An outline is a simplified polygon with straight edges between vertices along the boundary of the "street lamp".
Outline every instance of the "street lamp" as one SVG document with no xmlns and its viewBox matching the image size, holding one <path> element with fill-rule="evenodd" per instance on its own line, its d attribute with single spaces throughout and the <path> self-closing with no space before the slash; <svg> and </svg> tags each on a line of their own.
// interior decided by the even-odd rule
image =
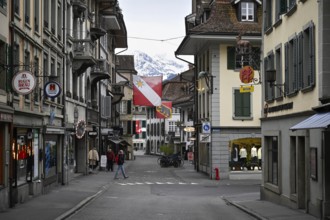
<svg viewBox="0 0 330 220">
<path fill-rule="evenodd" d="M 274 87 L 274 86 L 278 88 L 280 91 L 280 92 L 284 94 L 284 93 L 281 87 L 283 87 L 286 85 L 284 84 L 278 84 L 274 83 L 276 82 L 276 70 L 274 69 L 268 69 L 267 71 L 266 69 L 265 76 L 265 81 L 269 83 L 270 83 L 270 87 Z"/>
</svg>

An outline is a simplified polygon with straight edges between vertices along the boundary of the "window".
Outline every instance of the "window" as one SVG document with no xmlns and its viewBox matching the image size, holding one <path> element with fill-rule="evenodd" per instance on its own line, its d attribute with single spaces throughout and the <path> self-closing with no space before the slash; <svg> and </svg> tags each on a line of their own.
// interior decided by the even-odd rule
<svg viewBox="0 0 330 220">
<path fill-rule="evenodd" d="M 56 8 L 56 3 L 57 1 L 52 0 L 51 3 L 51 10 L 52 8 L 51 13 L 51 30 L 52 34 L 55 34 L 56 20 L 56 15 L 57 9 L 56 11 L 57 6 Z"/>
<path fill-rule="evenodd" d="M 270 29 L 271 29 L 272 25 L 272 2 L 274 1 L 270 0 L 263 1 L 265 2 L 265 10 L 264 23 L 263 21 L 264 25 L 264 30 L 266 31 Z"/>
<path fill-rule="evenodd" d="M 240 93 L 240 91 L 239 89 L 235 89 L 234 92 L 234 113 L 233 117 L 236 119 L 249 118 L 251 118 L 251 93 Z"/>
<path fill-rule="evenodd" d="M 5 9 L 6 9 L 7 5 L 7 0 L 0 0 L 0 7 L 1 7 Z"/>
<path fill-rule="evenodd" d="M 44 0 L 44 12 L 43 10 L 44 16 L 44 25 L 47 30 L 49 27 L 49 0 Z"/>
<path fill-rule="evenodd" d="M 241 5 L 241 21 L 254 21 L 254 3 L 252 2 L 242 2 Z"/>
<path fill-rule="evenodd" d="M 265 87 L 265 100 L 268 101 L 273 100 L 274 98 L 274 94 L 275 86 L 271 86 L 270 83 L 266 82 L 267 83 Z M 274 63 L 274 56 L 273 52 L 270 52 L 266 58 L 265 61 L 265 72 L 270 69 L 274 69 L 275 68 Z M 277 72 L 277 69 L 276 70 Z"/>
<path fill-rule="evenodd" d="M 173 121 L 169 121 L 169 131 L 171 132 L 175 132 L 176 127 L 176 123 Z"/>
<path fill-rule="evenodd" d="M 25 0 L 25 22 L 26 24 L 30 24 L 30 0 Z"/>
<path fill-rule="evenodd" d="M 282 51 L 281 47 L 280 47 L 276 49 L 275 54 L 275 60 L 276 78 L 276 84 L 283 84 L 282 73 Z M 275 87 L 275 98 L 278 98 L 283 96 L 282 89 L 281 85 L 280 87 Z"/>
<path fill-rule="evenodd" d="M 19 14 L 19 12 L 20 0 L 14 0 L 14 11 L 18 16 Z"/>
<path fill-rule="evenodd" d="M 57 36 L 59 40 L 61 40 L 62 28 L 63 24 L 62 26 L 62 12 L 61 14 L 62 8 L 60 3 L 57 8 Z"/>
<path fill-rule="evenodd" d="M 127 101 L 126 100 L 122 100 L 120 103 L 120 113 L 123 114 L 127 114 Z"/>
<path fill-rule="evenodd" d="M 267 162 L 268 168 L 267 182 L 271 183 L 275 185 L 278 185 L 278 165 L 279 167 L 278 158 L 278 137 L 276 136 L 265 136 L 265 140 L 267 148 L 267 152 L 265 152 L 265 158 Z"/>
<path fill-rule="evenodd" d="M 288 94 L 292 94 L 296 92 L 297 90 L 297 84 L 298 68 L 297 49 L 297 38 L 295 35 L 290 41 L 285 44 L 285 93 Z"/>
<path fill-rule="evenodd" d="M 35 0 L 34 3 L 34 30 L 37 32 L 39 32 L 39 0 Z"/>
</svg>

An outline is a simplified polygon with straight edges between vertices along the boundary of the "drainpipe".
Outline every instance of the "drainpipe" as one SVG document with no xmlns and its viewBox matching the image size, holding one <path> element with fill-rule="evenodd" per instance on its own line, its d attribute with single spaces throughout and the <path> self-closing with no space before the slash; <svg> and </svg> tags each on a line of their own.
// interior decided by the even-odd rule
<svg viewBox="0 0 330 220">
<path fill-rule="evenodd" d="M 65 129 L 66 127 L 66 119 L 67 121 L 66 114 L 66 100 L 65 102 L 66 96 L 66 77 L 67 73 L 66 64 L 67 53 L 66 38 L 67 31 L 66 30 L 67 12 L 66 14 L 67 6 L 66 2 L 63 7 L 63 17 L 62 21 L 63 23 L 62 29 L 63 39 L 63 46 L 64 44 L 63 52 L 64 56 L 63 57 L 63 72 L 62 74 L 63 78 L 62 83 L 63 81 L 63 86 L 62 92 L 63 92 L 62 96 L 63 108 L 62 115 L 63 113 L 63 118 L 64 136 L 62 140 L 62 185 L 64 185 L 69 182 L 68 177 L 68 166 L 67 162 L 68 154 L 68 146 L 66 143 L 67 133 Z M 65 182 L 64 178 L 65 179 L 67 180 Z"/>
</svg>

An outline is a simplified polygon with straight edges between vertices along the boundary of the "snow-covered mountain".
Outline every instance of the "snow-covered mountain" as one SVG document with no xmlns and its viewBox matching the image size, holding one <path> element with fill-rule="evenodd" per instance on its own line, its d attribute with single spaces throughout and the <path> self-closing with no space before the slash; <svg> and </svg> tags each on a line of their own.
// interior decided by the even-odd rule
<svg viewBox="0 0 330 220">
<path fill-rule="evenodd" d="M 147 76 L 154 76 L 163 75 L 163 80 L 170 79 L 178 74 L 179 74 L 187 70 L 188 70 L 188 64 L 182 61 L 178 60 L 174 60 L 166 58 L 166 56 L 158 55 L 149 55 L 144 52 L 140 51 L 134 51 L 133 54 L 134 56 L 135 68 L 138 73 L 138 75 Z"/>
</svg>

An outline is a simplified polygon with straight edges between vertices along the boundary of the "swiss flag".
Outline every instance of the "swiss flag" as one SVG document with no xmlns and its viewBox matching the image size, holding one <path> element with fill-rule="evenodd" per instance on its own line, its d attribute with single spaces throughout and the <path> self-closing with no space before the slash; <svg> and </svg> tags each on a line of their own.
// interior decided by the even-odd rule
<svg viewBox="0 0 330 220">
<path fill-rule="evenodd" d="M 162 76 L 154 76 L 150 77 L 150 76 L 147 77 L 143 76 L 133 75 L 133 103 L 134 105 L 143 106 L 161 106 L 162 90 Z"/>
</svg>

